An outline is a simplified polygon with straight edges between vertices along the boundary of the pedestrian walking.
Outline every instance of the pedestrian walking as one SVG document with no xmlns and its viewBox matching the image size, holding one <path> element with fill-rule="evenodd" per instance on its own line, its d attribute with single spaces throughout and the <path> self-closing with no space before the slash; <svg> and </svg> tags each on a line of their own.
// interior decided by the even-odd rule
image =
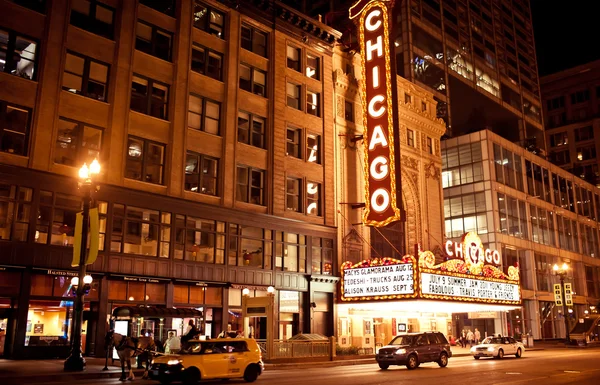
<svg viewBox="0 0 600 385">
<path fill-rule="evenodd" d="M 460 339 L 461 347 L 466 347 L 466 339 L 467 334 L 464 328 L 462 331 L 462 333 Z"/>
<path fill-rule="evenodd" d="M 472 347 L 474 338 L 474 333 L 469 329 L 467 333 L 467 339 L 469 343 L 469 346 Z"/>
<path fill-rule="evenodd" d="M 478 329 L 476 327 L 474 335 L 475 341 L 476 346 L 479 342 L 481 337 L 481 335 Z"/>
</svg>

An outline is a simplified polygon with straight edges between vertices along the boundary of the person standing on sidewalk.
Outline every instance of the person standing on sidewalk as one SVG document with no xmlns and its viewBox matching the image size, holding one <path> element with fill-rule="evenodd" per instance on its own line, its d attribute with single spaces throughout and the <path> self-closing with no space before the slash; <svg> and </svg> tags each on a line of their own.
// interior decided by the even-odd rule
<svg viewBox="0 0 600 385">
<path fill-rule="evenodd" d="M 479 344 L 479 343 L 481 336 L 481 335 L 478 329 L 476 327 L 474 335 L 475 341 L 475 345 Z"/>
<path fill-rule="evenodd" d="M 469 346 L 472 347 L 474 338 L 474 336 L 473 332 L 469 329 L 467 333 L 467 339 L 469 343 Z"/>
<path fill-rule="evenodd" d="M 461 342 L 461 347 L 466 347 L 467 332 L 463 328 L 460 340 Z"/>
</svg>

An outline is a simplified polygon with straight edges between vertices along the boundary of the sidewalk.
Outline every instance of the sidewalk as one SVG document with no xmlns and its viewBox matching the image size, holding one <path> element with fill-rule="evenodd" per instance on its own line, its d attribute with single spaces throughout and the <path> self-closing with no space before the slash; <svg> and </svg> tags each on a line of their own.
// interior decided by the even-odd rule
<svg viewBox="0 0 600 385">
<path fill-rule="evenodd" d="M 2 385 L 7 385 L 28 383 L 63 382 L 108 378 L 119 378 L 121 374 L 119 361 L 115 361 L 115 365 L 109 360 L 109 370 L 103 371 L 105 361 L 104 358 L 91 358 L 86 358 L 87 364 L 86 370 L 82 372 L 63 372 L 63 366 L 64 360 L 12 360 L 0 359 L 0 376 Z M 305 367 L 324 367 L 357 365 L 375 363 L 374 356 L 366 356 L 361 358 L 339 359 L 334 361 L 308 362 L 304 360 L 293 363 L 265 363 L 265 370 L 281 370 Z M 564 343 L 552 342 L 536 343 L 534 348 L 526 349 L 530 351 L 566 348 Z M 461 357 L 470 356 L 470 349 L 453 346 L 451 349 L 454 357 Z M 137 378 L 142 376 L 143 370 L 133 369 Z"/>
</svg>

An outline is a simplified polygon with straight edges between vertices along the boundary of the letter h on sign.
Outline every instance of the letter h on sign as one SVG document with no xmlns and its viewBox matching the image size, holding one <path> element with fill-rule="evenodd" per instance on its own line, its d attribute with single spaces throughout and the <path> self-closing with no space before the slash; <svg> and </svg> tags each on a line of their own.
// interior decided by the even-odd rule
<svg viewBox="0 0 600 385">
<path fill-rule="evenodd" d="M 393 102 L 396 92 L 396 76 L 390 49 L 389 26 L 389 11 L 393 6 L 394 0 L 362 0 L 356 2 L 350 9 L 350 18 L 358 21 L 363 79 L 361 86 L 361 92 L 363 111 L 363 123 L 366 129 L 365 162 L 365 204 L 364 223 L 372 226 L 384 226 L 401 219 L 399 148 L 399 139 L 397 125 L 398 115 Z"/>
</svg>

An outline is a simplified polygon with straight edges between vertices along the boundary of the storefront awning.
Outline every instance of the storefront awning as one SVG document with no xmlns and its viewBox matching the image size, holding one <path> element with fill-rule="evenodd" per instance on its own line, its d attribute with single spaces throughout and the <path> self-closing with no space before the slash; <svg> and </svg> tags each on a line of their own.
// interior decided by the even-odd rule
<svg viewBox="0 0 600 385">
<path fill-rule="evenodd" d="M 141 306 L 139 307 L 131 306 L 116 307 L 113 312 L 113 317 L 148 317 L 159 318 L 172 317 L 181 318 L 202 317 L 203 312 L 192 308 L 165 308 L 150 306 Z"/>
<path fill-rule="evenodd" d="M 399 311 L 410 312 L 433 312 L 456 313 L 479 312 L 495 312 L 519 309 L 521 305 L 503 305 L 472 303 L 468 303 L 457 301 L 409 300 L 400 300 L 396 301 L 377 301 L 345 303 L 338 304 L 339 309 L 350 310 L 374 311 L 383 314 L 394 313 Z"/>
</svg>

